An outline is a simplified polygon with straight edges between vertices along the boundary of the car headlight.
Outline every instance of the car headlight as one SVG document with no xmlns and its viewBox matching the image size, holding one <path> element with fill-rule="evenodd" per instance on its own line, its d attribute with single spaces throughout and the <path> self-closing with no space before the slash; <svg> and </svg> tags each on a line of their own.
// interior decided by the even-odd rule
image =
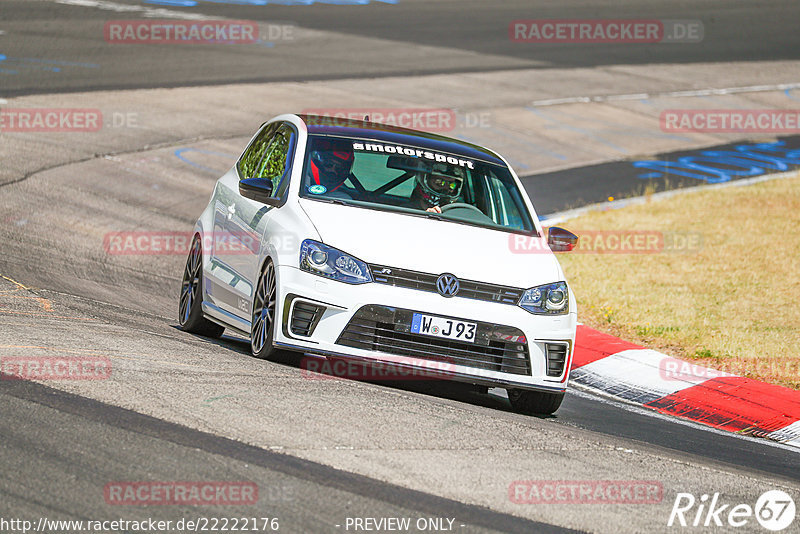
<svg viewBox="0 0 800 534">
<path fill-rule="evenodd" d="M 367 265 L 362 261 L 339 250 L 316 241 L 308 239 L 301 243 L 299 265 L 302 270 L 324 277 L 352 284 L 359 284 L 372 282 L 371 274 Z"/>
<path fill-rule="evenodd" d="M 568 313 L 569 304 L 568 289 L 567 285 L 564 281 L 556 283 L 538 286 L 526 290 L 517 305 L 534 314 L 551 315 L 560 315 Z"/>
</svg>

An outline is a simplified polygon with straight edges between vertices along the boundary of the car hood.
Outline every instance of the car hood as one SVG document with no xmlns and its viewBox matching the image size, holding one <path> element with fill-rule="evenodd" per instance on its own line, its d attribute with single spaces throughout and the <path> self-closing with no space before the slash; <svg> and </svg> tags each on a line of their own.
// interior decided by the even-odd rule
<svg viewBox="0 0 800 534">
<path fill-rule="evenodd" d="M 300 199 L 300 204 L 318 231 L 323 242 L 369 263 L 435 274 L 448 272 L 460 278 L 523 288 L 563 280 L 564 276 L 554 254 L 548 249 L 543 238 L 535 238 L 462 224 L 391 212 L 348 206 L 304 199 Z M 523 239 L 528 252 L 514 253 L 516 239 Z M 532 238 L 536 242 L 534 247 L 530 247 Z"/>
</svg>

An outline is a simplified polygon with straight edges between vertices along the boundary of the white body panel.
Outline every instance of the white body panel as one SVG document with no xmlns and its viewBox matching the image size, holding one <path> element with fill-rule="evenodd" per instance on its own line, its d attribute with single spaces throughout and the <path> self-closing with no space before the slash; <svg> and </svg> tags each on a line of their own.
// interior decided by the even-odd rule
<svg viewBox="0 0 800 534">
<path fill-rule="evenodd" d="M 314 223 L 323 242 L 345 251 L 366 262 L 397 267 L 428 273 L 451 273 L 460 278 L 526 288 L 563 279 L 563 275 L 553 253 L 543 244 L 543 251 L 532 254 L 511 253 L 509 239 L 515 238 L 513 234 L 446 221 L 416 217 L 395 213 L 325 203 L 307 199 L 300 199 L 300 205 Z"/>
</svg>

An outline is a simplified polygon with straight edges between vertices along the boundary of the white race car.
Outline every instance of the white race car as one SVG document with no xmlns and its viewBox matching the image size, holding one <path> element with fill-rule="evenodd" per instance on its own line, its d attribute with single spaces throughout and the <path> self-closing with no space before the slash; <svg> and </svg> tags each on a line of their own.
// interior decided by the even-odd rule
<svg viewBox="0 0 800 534">
<path fill-rule="evenodd" d="M 578 237 L 562 229 L 551 228 L 547 239 L 517 176 L 502 157 L 489 150 L 446 137 L 367 122 L 283 114 L 262 125 L 232 169 L 218 180 L 210 201 L 197 222 L 180 293 L 180 324 L 185 331 L 219 337 L 226 328 L 249 337 L 254 356 L 273 360 L 284 350 L 299 351 L 325 358 L 431 373 L 438 377 L 489 387 L 506 387 L 512 407 L 524 413 L 552 414 L 560 405 L 566 390 L 577 322 L 576 302 L 553 251 L 567 251 L 574 247 Z"/>
</svg>

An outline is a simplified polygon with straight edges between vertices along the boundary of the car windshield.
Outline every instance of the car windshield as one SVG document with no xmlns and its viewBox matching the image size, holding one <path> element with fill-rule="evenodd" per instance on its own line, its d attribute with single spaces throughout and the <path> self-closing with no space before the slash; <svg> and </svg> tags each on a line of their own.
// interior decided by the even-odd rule
<svg viewBox="0 0 800 534">
<path fill-rule="evenodd" d="M 508 168 L 456 154 L 443 153 L 424 147 L 390 144 L 381 141 L 312 135 L 307 145 L 300 195 L 305 198 L 327 201 L 334 201 L 374 209 L 395 211 L 506 231 L 529 233 L 534 232 L 534 225 L 521 193 Z"/>
</svg>

